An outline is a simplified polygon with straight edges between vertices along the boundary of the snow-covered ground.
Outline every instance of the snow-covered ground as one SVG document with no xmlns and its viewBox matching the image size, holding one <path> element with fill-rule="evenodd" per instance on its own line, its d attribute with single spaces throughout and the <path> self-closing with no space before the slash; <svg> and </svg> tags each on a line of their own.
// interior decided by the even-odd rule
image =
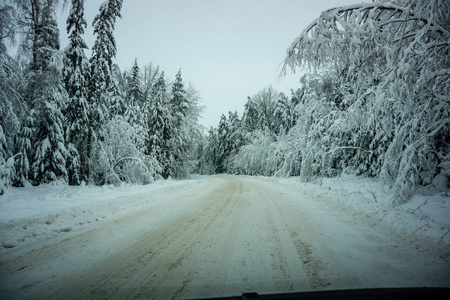
<svg viewBox="0 0 450 300">
<path fill-rule="evenodd" d="M 371 178 L 360 177 L 353 175 L 344 175 L 340 177 L 330 178 L 324 178 L 320 180 L 320 184 L 312 184 L 302 183 L 297 177 L 293 177 L 286 179 L 276 179 L 279 181 L 295 186 L 302 187 L 306 187 L 311 194 L 320 195 L 327 195 L 327 199 L 335 202 L 336 206 L 353 208 L 348 212 L 355 212 L 358 214 L 367 214 L 375 218 L 381 218 L 387 221 L 391 222 L 392 226 L 408 232 L 418 232 L 431 237 L 441 243 L 450 244 L 450 190 L 444 193 L 435 191 L 428 189 L 421 189 L 417 194 L 404 204 L 392 206 L 393 191 L 377 179 Z"/>
<path fill-rule="evenodd" d="M 390 206 L 391 192 L 375 180 L 348 176 L 324 180 L 319 184 L 305 184 L 294 178 L 282 179 L 276 178 L 222 175 L 201 177 L 183 181 L 159 181 L 146 186 L 98 187 L 72 187 L 53 185 L 8 190 L 0 199 L 0 283 L 0 298 L 86 298 L 118 298 L 137 297 L 157 299 L 239 295 L 244 292 L 270 293 L 327 289 L 413 286 L 450 286 L 450 249 L 449 196 L 445 194 L 416 196 L 407 204 L 395 207 Z"/>
<path fill-rule="evenodd" d="M 0 196 L 0 238 L 1 244 L 0 253 L 8 249 L 22 246 L 45 239 L 57 236 L 64 232 L 75 230 L 81 230 L 85 227 L 94 223 L 109 219 L 113 216 L 144 209 L 150 205 L 155 205 L 160 201 L 164 201 L 163 197 L 158 198 L 154 197 L 150 198 L 141 196 L 150 194 L 170 192 L 196 183 L 195 181 L 160 180 L 148 185 L 134 185 L 122 184 L 119 188 L 112 185 L 98 186 L 72 186 L 53 184 L 44 184 L 36 187 L 32 186 L 21 188 L 9 188 L 4 195 Z"/>
</svg>

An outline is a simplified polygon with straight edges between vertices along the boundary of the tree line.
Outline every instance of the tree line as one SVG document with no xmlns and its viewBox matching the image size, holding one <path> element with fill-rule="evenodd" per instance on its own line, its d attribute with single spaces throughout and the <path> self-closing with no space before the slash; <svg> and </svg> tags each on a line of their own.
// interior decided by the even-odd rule
<svg viewBox="0 0 450 300">
<path fill-rule="evenodd" d="M 158 67 L 148 63 L 141 71 L 136 60 L 130 70 L 121 71 L 113 62 L 117 50 L 114 35 L 116 19 L 121 17 L 122 0 L 105 0 L 91 24 L 96 37 L 90 59 L 84 54 L 88 48 L 82 37 L 88 24 L 84 17 L 84 0 L 65 1 L 71 9 L 66 23 L 70 44 L 61 51 L 59 33 L 55 17 L 58 0 L 32 0 L 27 1 L 13 1 L 0 7 L 0 194 L 9 186 L 35 185 L 57 181 L 73 185 L 129 182 L 146 183 L 157 177 L 186 177 L 196 166 L 198 141 L 202 131 L 197 121 L 202 109 L 199 105 L 199 94 L 192 85 L 185 86 L 180 70 L 171 83 Z M 13 56 L 8 52 L 7 44 L 15 44 L 18 50 L 17 55 Z"/>
</svg>

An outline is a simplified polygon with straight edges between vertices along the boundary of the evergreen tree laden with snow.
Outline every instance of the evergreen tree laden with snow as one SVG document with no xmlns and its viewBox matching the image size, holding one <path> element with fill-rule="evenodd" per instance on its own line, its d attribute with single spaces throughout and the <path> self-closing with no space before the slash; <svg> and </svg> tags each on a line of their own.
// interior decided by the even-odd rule
<svg viewBox="0 0 450 300">
<path fill-rule="evenodd" d="M 3 194 L 6 188 L 12 185 L 12 179 L 14 172 L 14 157 L 7 154 L 7 145 L 5 136 L 3 130 L 2 126 L 0 124 L 0 195 L 4 195 Z"/>
<path fill-rule="evenodd" d="M 244 106 L 244 114 L 243 118 L 244 122 L 244 126 L 247 131 L 252 132 L 258 128 L 258 111 L 255 102 L 250 98 L 252 97 L 247 97 L 247 101 L 245 105 Z"/>
<path fill-rule="evenodd" d="M 189 105 L 185 88 L 182 80 L 181 73 L 180 69 L 176 75 L 175 83 L 173 83 L 172 88 L 171 111 L 172 115 L 173 125 L 176 128 L 181 127 L 183 122 L 184 118 L 186 118 L 188 109 L 189 109 Z"/>
<path fill-rule="evenodd" d="M 69 98 L 69 103 L 65 111 L 66 123 L 66 136 L 70 154 L 68 160 L 69 184 L 79 184 L 81 179 L 86 180 L 87 167 L 87 142 L 89 118 L 89 108 L 87 100 L 88 96 L 88 81 L 89 63 L 84 51 L 88 48 L 82 37 L 87 26 L 87 22 L 84 18 L 84 0 L 72 0 L 72 4 L 67 21 L 67 31 L 69 35 L 69 44 L 65 51 L 65 66 L 64 73 L 65 85 Z"/>
<path fill-rule="evenodd" d="M 18 155 L 15 162 L 16 170 L 14 177 L 14 185 L 20 187 L 25 186 L 25 184 L 29 182 L 30 169 L 31 151 L 31 144 L 33 136 L 33 128 L 35 128 L 34 123 L 35 122 L 34 109 L 30 111 L 25 123 L 18 134 L 15 147 L 17 155 Z"/>
<path fill-rule="evenodd" d="M 115 56 L 117 51 L 114 35 L 115 22 L 117 17 L 121 17 L 120 12 L 122 4 L 122 0 L 109 0 L 101 4 L 98 15 L 97 13 L 92 24 L 94 29 L 94 33 L 97 37 L 92 48 L 92 54 L 90 62 L 89 94 L 91 102 L 94 102 L 97 107 L 93 112 L 96 116 L 97 121 L 101 124 L 107 116 L 108 97 L 112 91 L 113 80 L 112 79 L 112 60 Z"/>
<path fill-rule="evenodd" d="M 137 138 L 136 143 L 138 148 L 142 150 L 143 154 L 146 150 L 145 142 L 148 132 L 147 128 L 148 122 L 148 102 L 142 91 L 142 79 L 141 72 L 136 59 L 135 58 L 130 74 L 126 73 L 124 75 L 126 83 L 124 87 L 125 101 L 125 109 L 124 118 L 130 125 L 134 127 L 137 134 L 136 137 Z"/>
<path fill-rule="evenodd" d="M 38 36 L 37 43 L 38 63 L 42 78 L 42 90 L 40 90 L 36 99 L 35 107 L 36 113 L 36 123 L 32 135 L 32 146 L 33 151 L 32 170 L 33 178 L 36 184 L 45 183 L 58 180 L 67 181 L 66 158 L 67 152 L 65 146 L 63 123 L 64 118 L 61 112 L 61 108 L 64 107 L 67 101 L 67 94 L 64 88 L 61 76 L 62 67 L 59 62 L 62 56 L 59 50 L 59 32 L 57 28 L 51 1 L 49 0 L 44 5 L 42 10 L 40 35 Z"/>
<path fill-rule="evenodd" d="M 147 155 L 154 155 L 157 159 L 162 168 L 161 174 L 164 178 L 168 178 L 170 175 L 170 165 L 173 159 L 171 156 L 170 141 L 173 135 L 172 120 L 169 101 L 167 100 L 165 79 L 164 78 L 164 72 L 162 72 L 152 91 L 152 101 L 149 107 L 149 118 L 148 131 L 149 129 L 147 148 Z"/>
<path fill-rule="evenodd" d="M 128 99 L 129 103 L 133 106 L 138 105 L 136 106 L 142 107 L 145 103 L 145 101 L 141 86 L 141 72 L 137 62 L 136 58 L 131 69 L 130 80 L 128 94 Z"/>
<path fill-rule="evenodd" d="M 87 164 L 86 177 L 89 178 L 89 166 L 94 142 L 98 142 L 98 136 L 101 134 L 100 129 L 105 124 L 108 119 L 108 108 L 111 104 L 110 101 L 113 97 L 112 60 L 116 54 L 116 44 L 113 33 L 117 16 L 121 18 L 120 11 L 122 4 L 122 0 L 108 0 L 101 4 L 99 11 L 93 21 L 94 34 L 97 35 L 92 51 L 92 55 L 90 59 L 90 72 L 88 97 L 89 111 L 89 117 L 86 156 L 88 161 Z"/>
<path fill-rule="evenodd" d="M 190 105 L 187 98 L 187 93 L 184 87 L 181 75 L 181 71 L 180 69 L 176 75 L 175 81 L 172 85 L 172 89 L 170 105 L 170 110 L 172 126 L 172 137 L 170 142 L 171 156 L 173 160 L 170 166 L 171 171 L 169 172 L 176 177 L 185 177 L 188 173 L 184 164 L 188 162 L 188 150 L 191 138 L 189 130 L 185 130 L 189 128 L 187 120 Z"/>
<path fill-rule="evenodd" d="M 59 180 L 67 181 L 66 158 L 66 152 L 62 120 L 63 116 L 57 105 L 55 100 L 45 100 L 38 103 L 40 104 L 37 108 L 39 112 L 39 121 L 37 125 L 37 129 L 35 133 L 34 153 L 32 169 L 33 177 L 36 183 L 46 183 Z M 43 96 L 51 99 L 55 96 L 59 96 L 59 92 L 51 89 L 49 89 Z"/>
</svg>

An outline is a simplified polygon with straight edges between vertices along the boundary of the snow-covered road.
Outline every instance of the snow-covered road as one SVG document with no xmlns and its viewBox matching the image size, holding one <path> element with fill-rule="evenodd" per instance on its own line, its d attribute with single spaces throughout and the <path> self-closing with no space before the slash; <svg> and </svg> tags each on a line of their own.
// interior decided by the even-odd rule
<svg viewBox="0 0 450 300">
<path fill-rule="evenodd" d="M 145 199 L 146 205 L 112 214 L 100 222 L 93 222 L 26 245 L 0 253 L 0 299 L 30 298 L 35 299 L 71 299 L 186 298 L 239 295 L 244 292 L 270 293 L 327 289 L 414 286 L 450 286 L 449 246 L 424 235 L 404 232 L 378 216 L 367 215 L 330 201 L 325 194 L 312 193 L 305 187 L 288 185 L 268 178 L 236 176 L 213 176 L 146 193 L 124 196 L 114 201 L 136 203 L 136 199 Z M 112 205 L 104 201 L 103 206 Z"/>
</svg>

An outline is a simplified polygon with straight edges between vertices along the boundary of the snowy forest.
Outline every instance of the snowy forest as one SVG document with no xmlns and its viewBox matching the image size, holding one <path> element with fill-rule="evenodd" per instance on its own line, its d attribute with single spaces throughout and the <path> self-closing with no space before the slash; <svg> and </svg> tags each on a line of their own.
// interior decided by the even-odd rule
<svg viewBox="0 0 450 300">
<path fill-rule="evenodd" d="M 91 184 L 149 183 L 155 178 L 187 178 L 191 173 L 211 174 L 224 173 L 273 176 L 299 176 L 302 181 L 314 181 L 347 173 L 378 178 L 395 191 L 394 204 L 404 203 L 421 187 L 428 185 L 443 191 L 449 188 L 450 166 L 450 2 L 446 0 L 388 0 L 328 9 L 319 16 L 288 47 L 280 79 L 288 72 L 306 71 L 299 76 L 299 86 L 288 95 L 278 92 L 272 87 L 265 87 L 248 98 L 241 117 L 236 111 L 222 115 L 217 127 L 204 132 L 198 122 L 202 111 L 199 92 L 191 85 L 185 85 L 180 71 L 170 79 L 157 67 L 150 63 L 140 68 L 136 60 L 129 70 L 122 71 L 113 62 L 116 52 L 114 33 L 115 20 L 121 16 L 122 0 L 108 0 L 103 3 L 92 23 L 96 37 L 90 59 L 84 54 L 87 49 L 83 36 L 87 23 L 83 16 L 84 0 L 65 1 L 70 10 L 67 25 L 70 43 L 62 50 L 55 18 L 56 0 L 15 1 L 0 7 L 0 193 L 10 186 L 36 185 L 57 181 L 72 185 Z M 8 50 L 9 45 L 15 45 L 19 51 L 13 56 Z"/>
<path fill-rule="evenodd" d="M 108 0 L 103 3 L 92 23 L 96 38 L 90 59 L 85 54 L 87 46 L 82 37 L 88 22 L 84 18 L 84 0 L 75 0 L 62 3 L 52 0 L 33 0 L 29 1 L 11 1 L 10 5 L 2 5 L 0 12 L 0 78 L 1 90 L 0 115 L 0 192 L 9 186 L 37 185 L 56 181 L 72 185 L 91 184 L 148 183 L 156 177 L 185 177 L 196 168 L 198 142 L 201 138 L 201 127 L 196 123 L 202 108 L 198 105 L 199 94 L 192 85 L 184 86 L 180 70 L 171 81 L 166 78 L 164 72 L 150 63 L 140 69 L 136 60 L 129 70 L 122 71 L 113 62 L 116 52 L 114 33 L 115 22 L 121 15 L 122 0 Z M 62 4 L 71 6 L 67 22 L 69 45 L 62 50 L 55 16 L 57 8 Z M 7 46 L 13 44 L 18 48 L 18 55 L 13 57 L 9 54 Z"/>
</svg>

